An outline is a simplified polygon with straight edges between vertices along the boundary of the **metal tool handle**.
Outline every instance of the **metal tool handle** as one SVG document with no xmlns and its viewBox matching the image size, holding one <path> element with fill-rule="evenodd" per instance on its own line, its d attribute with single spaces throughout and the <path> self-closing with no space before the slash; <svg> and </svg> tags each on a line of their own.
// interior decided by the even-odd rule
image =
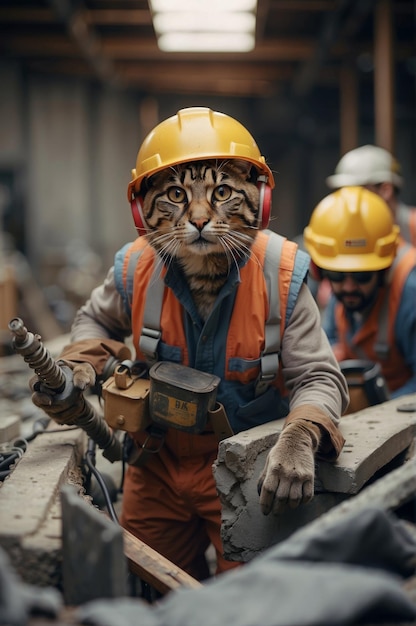
<svg viewBox="0 0 416 626">
<path fill-rule="evenodd" d="M 40 336 L 29 332 L 20 318 L 13 318 L 9 324 L 9 328 L 13 335 L 12 346 L 15 352 L 21 355 L 28 364 L 36 373 L 42 384 L 57 395 L 65 396 L 64 392 L 67 381 L 65 370 L 59 366 L 42 343 Z M 90 438 L 94 440 L 103 451 L 103 456 L 112 462 L 122 459 L 122 444 L 115 436 L 103 418 L 81 393 L 71 409 L 71 421 L 85 431 Z"/>
</svg>

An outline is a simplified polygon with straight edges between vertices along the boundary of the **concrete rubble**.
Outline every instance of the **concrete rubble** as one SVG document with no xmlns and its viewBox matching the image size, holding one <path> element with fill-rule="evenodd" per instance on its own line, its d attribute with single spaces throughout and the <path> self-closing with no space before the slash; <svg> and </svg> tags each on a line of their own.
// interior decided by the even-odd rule
<svg viewBox="0 0 416 626">
<path fill-rule="evenodd" d="M 347 442 L 338 461 L 334 464 L 318 462 L 316 478 L 316 496 L 310 504 L 279 516 L 263 516 L 258 505 L 257 482 L 268 451 L 276 440 L 283 425 L 281 420 L 241 433 L 221 442 L 214 473 L 223 508 L 223 538 L 226 558 L 249 561 L 268 547 L 285 539 L 296 530 L 356 502 L 359 507 L 371 487 L 378 486 L 377 501 L 392 509 L 416 495 L 416 484 L 391 471 L 397 468 L 407 469 L 412 458 L 416 424 L 416 410 L 398 411 L 403 405 L 416 402 L 416 394 L 343 417 L 341 427 Z M 31 403 L 28 381 L 33 374 L 20 356 L 11 355 L 0 358 L 0 446 L 9 446 L 17 440 L 30 440 L 21 458 L 16 463 L 8 478 L 0 483 L 0 547 L 7 551 L 18 574 L 27 583 L 39 585 L 60 585 L 62 575 L 62 522 L 59 495 L 63 484 L 73 484 L 82 492 L 82 458 L 87 444 L 84 431 L 50 424 L 42 435 L 31 439 L 33 431 L 46 416 Z M 68 338 L 64 336 L 46 346 L 53 356 L 58 355 Z M 119 472 L 121 463 L 112 464 L 105 460 L 104 471 Z M 403 497 L 397 502 L 392 495 L 401 493 Z M 388 472 L 381 480 L 374 482 Z"/>
<path fill-rule="evenodd" d="M 318 462 L 316 469 L 315 496 L 311 502 L 296 509 L 286 511 L 277 517 L 263 515 L 258 504 L 257 480 L 264 466 L 267 454 L 277 439 L 285 420 L 279 420 L 242 432 L 220 443 L 218 459 L 214 467 L 214 474 L 223 509 L 222 520 L 222 536 L 226 559 L 248 561 L 267 548 L 287 538 L 297 529 L 309 523 L 343 501 L 356 495 L 373 480 L 404 461 L 407 456 L 411 456 L 416 429 L 416 393 L 342 417 L 341 428 L 347 442 L 336 463 Z M 409 411 L 398 410 L 405 405 L 414 409 Z"/>
</svg>

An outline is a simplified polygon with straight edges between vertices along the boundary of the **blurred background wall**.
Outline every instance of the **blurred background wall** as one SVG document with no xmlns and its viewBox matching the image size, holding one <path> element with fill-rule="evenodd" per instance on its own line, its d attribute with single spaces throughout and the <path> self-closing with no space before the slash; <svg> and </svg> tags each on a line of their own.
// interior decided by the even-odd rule
<svg viewBox="0 0 416 626">
<path fill-rule="evenodd" d="M 222 88 L 202 88 L 194 76 L 195 89 L 163 85 L 158 56 L 134 60 L 138 73 L 146 68 L 146 74 L 133 83 L 115 86 L 91 73 L 63 71 L 44 53 L 44 67 L 27 47 L 36 33 L 41 37 L 40 24 L 29 27 L 12 8 L 26 3 L 6 3 L 0 10 L 0 187 L 1 261 L 3 269 L 10 257 L 19 282 L 15 302 L 3 291 L 3 322 L 14 311 L 45 320 L 44 333 L 51 335 L 67 331 L 77 306 L 87 298 L 91 288 L 101 280 L 119 247 L 136 236 L 125 192 L 142 138 L 155 124 L 186 106 L 208 106 L 237 118 L 250 130 L 276 177 L 271 228 L 291 238 L 302 232 L 315 205 L 329 191 L 324 182 L 345 150 L 366 143 L 389 144 L 402 165 L 405 182 L 402 199 L 416 204 L 416 103 L 415 1 L 401 2 L 308 2 L 291 2 L 296 41 L 306 37 L 312 48 L 300 59 L 292 52 L 291 62 L 296 71 L 287 80 L 272 78 L 264 95 L 233 87 L 232 73 Z M 278 9 L 288 4 L 270 0 L 262 50 L 278 41 Z M 390 27 L 380 27 L 381 50 L 389 46 L 390 56 L 383 62 L 383 52 L 377 51 L 376 17 L 379 10 L 387 11 Z M 275 49 L 256 71 L 282 63 Z M 89 17 L 99 5 L 110 7 L 111 2 L 84 2 Z M 315 4 L 315 8 L 312 32 L 306 32 L 305 19 Z M 32 2 L 25 5 L 50 10 L 57 2 Z M 217 57 L 199 70 L 202 74 L 215 64 L 221 75 L 221 61 Z M 60 20 L 63 38 L 67 38 L 71 16 Z M 191 66 L 172 63 L 172 72 L 186 74 Z M 300 63 L 309 70 L 309 82 L 300 83 Z M 342 32 L 345 45 L 342 52 L 338 48 L 337 33 Z M 339 27 L 328 43 L 329 24 Z M 131 1 L 118 4 L 131 12 L 135 4 Z M 380 81 L 390 89 L 386 98 L 380 90 Z M 350 16 L 361 16 L 360 28 Z M 380 107 L 380 101 L 391 105 L 387 111 Z M 244 59 L 238 58 L 239 67 L 244 72 Z M 247 73 L 253 63 L 247 54 Z M 26 293 L 26 304 L 22 303 L 21 291 Z M 105 31 L 94 30 L 105 40 Z M 193 65 L 202 57 L 192 56 Z M 290 98 L 298 84 L 296 98 Z M 36 284 L 42 295 L 33 291 Z M 266 5 L 259 0 L 259 9 Z"/>
</svg>

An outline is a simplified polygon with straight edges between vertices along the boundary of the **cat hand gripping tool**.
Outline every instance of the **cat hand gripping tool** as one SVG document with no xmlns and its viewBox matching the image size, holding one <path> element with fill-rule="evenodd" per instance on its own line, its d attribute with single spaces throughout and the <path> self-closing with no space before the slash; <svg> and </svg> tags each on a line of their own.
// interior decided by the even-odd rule
<svg viewBox="0 0 416 626">
<path fill-rule="evenodd" d="M 61 410 L 65 412 L 65 419 L 62 423 L 75 425 L 84 430 L 87 434 L 103 451 L 103 456 L 111 462 L 122 460 L 122 444 L 115 436 L 104 419 L 86 399 L 81 391 L 74 387 L 71 368 L 65 365 L 59 365 L 53 358 L 43 344 L 39 336 L 29 332 L 20 318 L 13 318 L 9 324 L 9 328 L 13 335 L 12 344 L 14 351 L 23 356 L 28 365 L 34 370 L 39 379 L 39 390 L 52 395 L 54 403 L 59 406 Z"/>
</svg>

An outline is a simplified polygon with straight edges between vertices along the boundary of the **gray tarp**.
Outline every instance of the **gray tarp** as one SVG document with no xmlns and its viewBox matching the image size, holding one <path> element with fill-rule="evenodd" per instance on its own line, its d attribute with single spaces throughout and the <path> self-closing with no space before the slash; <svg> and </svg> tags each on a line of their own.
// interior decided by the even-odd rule
<svg viewBox="0 0 416 626">
<path fill-rule="evenodd" d="M 416 606 L 402 588 L 403 579 L 414 575 L 416 562 L 416 542 L 406 528 L 404 523 L 392 514 L 376 508 L 369 507 L 319 531 L 315 524 L 312 531 L 301 529 L 284 542 L 270 549 L 244 566 L 209 581 L 199 590 L 182 590 L 172 593 L 153 605 L 129 598 L 109 601 L 98 600 L 80 607 L 78 615 L 81 623 L 103 626 L 279 626 L 332 626 L 383 622 L 397 623 L 416 620 Z"/>
<path fill-rule="evenodd" d="M 96 600 L 78 607 L 76 619 L 81 623 L 102 626 L 334 626 L 356 624 L 395 623 L 416 621 L 416 606 L 402 588 L 403 580 L 415 574 L 416 554 L 416 543 L 403 522 L 394 515 L 376 508 L 370 507 L 333 524 L 326 524 L 321 530 L 317 524 L 301 529 L 284 542 L 270 549 L 244 566 L 206 582 L 201 589 L 175 591 L 151 606 L 140 599 L 124 598 L 108 600 Z M 21 583 L 15 575 L 7 557 L 0 550 L 0 624 L 15 626 L 26 625 L 30 615 L 38 613 L 56 617 L 61 607 L 61 601 L 55 589 L 44 590 Z"/>
</svg>

